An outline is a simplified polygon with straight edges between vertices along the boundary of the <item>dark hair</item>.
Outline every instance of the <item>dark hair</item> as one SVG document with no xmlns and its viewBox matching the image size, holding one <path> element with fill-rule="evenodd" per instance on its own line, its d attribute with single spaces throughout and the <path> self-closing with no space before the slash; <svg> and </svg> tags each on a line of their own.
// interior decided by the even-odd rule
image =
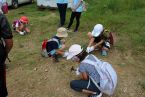
<svg viewBox="0 0 145 97">
<path fill-rule="evenodd" d="M 76 55 L 80 60 L 80 62 L 85 59 L 85 57 L 89 54 L 85 51 L 87 50 L 83 50 L 82 52 L 77 55 Z"/>
</svg>

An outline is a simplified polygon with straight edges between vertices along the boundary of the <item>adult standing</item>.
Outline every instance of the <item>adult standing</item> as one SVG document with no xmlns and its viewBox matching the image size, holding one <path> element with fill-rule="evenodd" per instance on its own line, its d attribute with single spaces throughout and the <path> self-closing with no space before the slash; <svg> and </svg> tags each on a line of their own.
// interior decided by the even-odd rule
<svg viewBox="0 0 145 97">
<path fill-rule="evenodd" d="M 59 11 L 60 17 L 60 22 L 59 26 L 61 27 L 64 26 L 66 17 L 66 13 L 68 2 L 68 0 L 56 0 L 57 6 Z"/>
<path fill-rule="evenodd" d="M 78 30 L 78 28 L 80 24 L 80 20 L 81 14 L 83 10 L 83 0 L 73 0 L 72 5 L 72 11 L 69 24 L 67 28 L 70 29 L 71 25 L 72 26 L 74 18 L 76 18 L 76 26 L 74 30 L 74 32 L 77 32 Z"/>
<path fill-rule="evenodd" d="M 6 73 L 5 66 L 6 68 L 5 63 L 5 61 L 8 56 L 8 54 L 10 51 L 13 45 L 12 34 L 12 30 L 11 32 L 10 26 L 6 17 L 1 12 L 0 14 L 0 97 L 6 97 L 8 94 L 6 86 Z"/>
</svg>

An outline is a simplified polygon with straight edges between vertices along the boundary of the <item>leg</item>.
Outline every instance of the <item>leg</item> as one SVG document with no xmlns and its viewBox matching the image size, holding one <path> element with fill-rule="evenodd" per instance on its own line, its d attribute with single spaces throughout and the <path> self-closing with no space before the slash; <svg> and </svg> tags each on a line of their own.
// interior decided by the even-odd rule
<svg viewBox="0 0 145 97">
<path fill-rule="evenodd" d="M 67 2 L 66 4 L 63 4 L 62 8 L 63 6 L 62 10 L 62 14 L 61 23 L 62 27 L 65 23 L 66 15 L 67 6 Z"/>
<path fill-rule="evenodd" d="M 59 26 L 62 26 L 61 22 L 62 20 L 62 12 L 63 8 L 62 10 L 62 4 L 57 3 L 58 8 L 60 17 L 60 22 Z"/>
<path fill-rule="evenodd" d="M 4 63 L 6 59 L 6 52 L 4 48 L 0 45 L 0 57 L 1 55 L 0 60 L 0 97 L 6 97 L 8 95 L 6 85 L 6 75 L 5 64 Z"/>
<path fill-rule="evenodd" d="M 79 28 L 80 22 L 81 12 L 77 12 L 76 15 L 76 26 L 74 32 L 78 31 L 78 26 Z"/>
<path fill-rule="evenodd" d="M 91 95 L 94 94 L 99 94 L 100 92 L 100 90 L 94 85 L 92 81 L 91 80 L 90 85 L 87 89 L 88 83 L 90 81 L 86 80 L 74 80 L 70 82 L 70 87 L 74 90 L 80 92 L 86 93 L 90 95 L 91 93 Z"/>
<path fill-rule="evenodd" d="M 72 12 L 71 15 L 70 21 L 68 27 L 67 28 L 69 29 L 73 23 L 73 21 L 75 17 L 75 12 Z"/>
<path fill-rule="evenodd" d="M 89 40 L 93 37 L 90 31 L 89 33 L 88 31 L 87 35 L 89 39 Z"/>
<path fill-rule="evenodd" d="M 84 88 L 85 89 L 86 89 L 88 84 L 88 80 L 74 80 L 70 82 L 70 87 L 74 90 L 80 92 L 82 92 Z"/>
</svg>

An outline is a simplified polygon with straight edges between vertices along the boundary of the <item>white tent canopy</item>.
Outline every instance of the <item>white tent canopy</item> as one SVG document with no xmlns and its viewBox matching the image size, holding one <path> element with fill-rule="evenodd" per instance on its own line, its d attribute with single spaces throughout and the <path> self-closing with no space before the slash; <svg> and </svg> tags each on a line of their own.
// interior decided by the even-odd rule
<svg viewBox="0 0 145 97">
<path fill-rule="evenodd" d="M 37 0 L 37 5 L 38 7 L 47 8 L 57 8 L 56 0 Z M 68 2 L 68 8 L 72 7 L 71 6 L 71 4 L 72 0 L 68 0 L 69 4 Z"/>
</svg>

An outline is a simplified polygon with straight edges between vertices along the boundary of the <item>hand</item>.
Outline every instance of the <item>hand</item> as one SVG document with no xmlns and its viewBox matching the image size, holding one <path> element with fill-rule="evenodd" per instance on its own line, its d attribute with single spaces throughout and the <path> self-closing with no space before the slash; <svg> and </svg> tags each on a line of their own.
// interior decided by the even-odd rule
<svg viewBox="0 0 145 97">
<path fill-rule="evenodd" d="M 74 8 L 72 8 L 72 11 L 75 12 L 77 10 Z"/>
<path fill-rule="evenodd" d="M 75 72 L 77 76 L 80 75 L 79 68 L 78 69 L 77 67 Z"/>
<path fill-rule="evenodd" d="M 87 47 L 86 52 L 89 53 L 90 53 L 90 47 Z"/>
<path fill-rule="evenodd" d="M 69 52 L 67 51 L 65 51 L 63 57 L 67 57 L 69 54 Z"/>
<path fill-rule="evenodd" d="M 20 35 L 24 35 L 25 33 L 21 31 L 19 33 Z"/>
<path fill-rule="evenodd" d="M 87 48 L 86 52 L 89 53 L 93 51 L 94 50 L 94 46 L 90 46 L 92 47 L 87 47 Z"/>
<path fill-rule="evenodd" d="M 94 46 L 91 46 L 90 48 L 90 52 L 91 52 L 95 49 Z"/>
</svg>

